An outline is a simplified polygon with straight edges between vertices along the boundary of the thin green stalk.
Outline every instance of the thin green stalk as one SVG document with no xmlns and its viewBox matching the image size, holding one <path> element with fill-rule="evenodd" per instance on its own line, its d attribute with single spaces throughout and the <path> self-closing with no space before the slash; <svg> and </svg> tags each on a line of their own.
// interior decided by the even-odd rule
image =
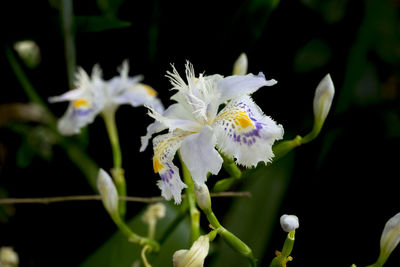
<svg viewBox="0 0 400 267">
<path fill-rule="evenodd" d="M 65 51 L 65 55 L 67 71 L 69 88 L 73 89 L 74 74 L 76 66 L 75 38 L 74 35 L 74 23 L 73 4 L 73 0 L 62 0 L 62 4 L 61 8 L 62 14 L 62 24 L 64 36 Z"/>
<path fill-rule="evenodd" d="M 144 246 L 149 245 L 154 251 L 158 251 L 160 247 L 158 243 L 154 240 L 150 238 L 143 237 L 133 232 L 119 217 L 115 218 L 112 215 L 112 218 L 115 223 L 123 234 L 127 237 L 129 241 L 137 244 L 141 246 Z"/>
<path fill-rule="evenodd" d="M 189 205 L 189 209 L 191 221 L 190 238 L 190 244 L 191 244 L 199 238 L 200 234 L 200 213 L 196 206 L 196 202 L 194 192 L 194 183 L 193 181 L 190 173 L 183 161 L 180 155 L 179 155 L 182 167 L 182 169 L 184 181 L 187 186 L 186 190 L 187 200 Z"/>
<path fill-rule="evenodd" d="M 238 180 L 242 178 L 242 173 L 238 166 L 236 164 L 234 160 L 230 158 L 223 154 L 221 154 L 221 155 L 223 159 L 223 166 L 230 176 L 229 178 L 223 179 L 217 182 L 211 191 L 216 192 L 222 192 L 227 190 Z"/>
<path fill-rule="evenodd" d="M 122 156 L 116 124 L 115 118 L 115 114 L 116 110 L 114 108 L 110 108 L 102 112 L 102 116 L 104 120 L 107 131 L 112 149 L 114 166 L 111 172 L 119 195 L 123 197 L 127 195 L 126 183 L 125 180 L 124 171 L 122 168 Z M 124 217 L 126 210 L 126 203 L 124 200 L 120 200 L 119 204 L 119 208 L 121 216 Z"/>
</svg>

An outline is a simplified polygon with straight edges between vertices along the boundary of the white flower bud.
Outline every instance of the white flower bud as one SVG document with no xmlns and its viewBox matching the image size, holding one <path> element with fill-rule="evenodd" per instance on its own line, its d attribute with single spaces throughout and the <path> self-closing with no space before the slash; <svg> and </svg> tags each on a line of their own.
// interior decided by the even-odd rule
<svg viewBox="0 0 400 267">
<path fill-rule="evenodd" d="M 174 253 L 173 258 L 173 263 L 174 267 L 203 267 L 205 259 L 208 253 L 209 247 L 209 239 L 208 235 L 203 235 L 198 238 L 193 244 L 189 250 L 179 250 Z"/>
<path fill-rule="evenodd" d="M 36 67 L 40 62 L 41 58 L 40 54 L 40 50 L 38 46 L 34 41 L 30 40 L 27 40 L 23 41 L 15 42 L 14 47 L 19 56 L 26 65 L 27 67 L 32 68 Z"/>
<path fill-rule="evenodd" d="M 233 71 L 233 75 L 246 75 L 247 73 L 248 65 L 248 61 L 247 57 L 245 53 L 242 53 L 235 62 L 234 64 Z"/>
<path fill-rule="evenodd" d="M 382 233 L 380 243 L 380 255 L 379 260 L 382 264 L 386 262 L 387 259 L 399 243 L 400 241 L 400 213 L 398 213 L 390 219 L 387 222 Z"/>
<path fill-rule="evenodd" d="M 285 232 L 290 232 L 293 230 L 297 229 L 299 226 L 299 221 L 296 215 L 288 215 L 284 214 L 286 215 L 282 215 L 280 219 L 280 223 L 282 228 Z"/>
<path fill-rule="evenodd" d="M 318 131 L 322 126 L 328 114 L 331 107 L 332 102 L 335 90 L 330 74 L 327 74 L 321 81 L 317 87 L 315 93 L 313 104 L 315 124 L 317 125 Z"/>
<path fill-rule="evenodd" d="M 3 267 L 14 267 L 18 266 L 19 262 L 19 258 L 17 253 L 10 247 L 1 247 L 0 250 L 0 266 Z"/>
<path fill-rule="evenodd" d="M 119 217 L 118 206 L 118 200 L 119 202 L 117 190 L 109 174 L 102 169 L 99 169 L 99 171 L 97 181 L 97 187 L 99 191 L 102 198 L 103 204 L 104 206 L 111 216 Z"/>
<path fill-rule="evenodd" d="M 205 183 L 199 184 L 195 183 L 194 185 L 194 189 L 196 201 L 201 210 L 207 210 L 211 209 L 211 199 L 210 194 L 208 188 Z"/>
<path fill-rule="evenodd" d="M 166 209 L 164 204 L 160 203 L 156 203 L 156 204 L 149 205 L 149 206 L 145 212 L 142 217 L 143 222 L 149 224 L 163 218 L 165 215 Z"/>
</svg>

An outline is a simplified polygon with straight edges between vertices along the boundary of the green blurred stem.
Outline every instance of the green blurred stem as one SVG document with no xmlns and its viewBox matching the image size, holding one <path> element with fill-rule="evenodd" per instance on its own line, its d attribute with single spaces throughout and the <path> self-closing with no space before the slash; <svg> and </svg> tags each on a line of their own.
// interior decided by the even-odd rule
<svg viewBox="0 0 400 267">
<path fill-rule="evenodd" d="M 40 96 L 39 96 L 27 77 L 22 68 L 11 49 L 7 46 L 6 45 L 5 50 L 6 56 L 8 60 L 13 71 L 21 85 L 24 91 L 28 97 L 30 101 L 40 105 L 45 109 L 47 114 L 50 116 L 52 121 L 56 121 L 54 117 L 49 110 L 47 106 Z"/>
<path fill-rule="evenodd" d="M 184 163 L 180 154 L 179 152 L 179 157 L 181 162 L 184 181 L 187 186 L 186 190 L 187 200 L 189 205 L 189 209 L 191 221 L 190 236 L 190 244 L 191 244 L 199 238 L 200 234 L 200 213 L 196 206 L 196 202 L 194 192 L 194 183 L 191 176 L 190 172 Z"/>
<path fill-rule="evenodd" d="M 124 175 L 124 171 L 122 168 L 122 155 L 119 140 L 117 128 L 115 118 L 116 108 L 108 108 L 103 111 L 102 114 L 105 124 L 109 138 L 112 149 L 114 166 L 111 172 L 116 185 L 117 190 L 120 196 L 126 196 L 127 194 L 126 183 Z M 126 210 L 126 203 L 124 200 L 120 200 L 119 204 L 119 208 L 121 216 L 124 217 Z"/>
<path fill-rule="evenodd" d="M 74 27 L 73 0 L 62 0 L 62 7 L 61 5 L 62 13 L 62 24 L 64 37 L 66 65 L 67 71 L 69 88 L 73 90 L 74 74 L 76 66 L 76 55 L 75 46 Z"/>
<path fill-rule="evenodd" d="M 159 240 L 159 244 L 163 244 L 174 230 L 185 217 L 187 212 L 187 208 L 181 210 L 176 217 L 169 225 Z"/>
<path fill-rule="evenodd" d="M 120 217 L 111 216 L 113 220 L 118 227 L 121 232 L 127 237 L 130 242 L 135 243 L 141 246 L 146 246 L 146 245 L 150 246 L 153 251 L 158 251 L 160 248 L 159 244 L 154 240 L 153 239 L 140 236 L 135 233 L 122 221 Z"/>
<path fill-rule="evenodd" d="M 223 166 L 230 176 L 229 178 L 223 179 L 217 182 L 214 186 L 212 190 L 214 192 L 222 192 L 228 190 L 236 181 L 241 179 L 242 177 L 242 173 L 238 166 L 236 164 L 234 160 L 221 153 L 221 157 L 223 158 Z"/>
</svg>

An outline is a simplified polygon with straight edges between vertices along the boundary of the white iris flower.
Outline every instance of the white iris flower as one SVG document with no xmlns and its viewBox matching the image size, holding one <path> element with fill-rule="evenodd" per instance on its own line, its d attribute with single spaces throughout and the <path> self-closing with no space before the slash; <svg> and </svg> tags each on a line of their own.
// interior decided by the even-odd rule
<svg viewBox="0 0 400 267">
<path fill-rule="evenodd" d="M 218 151 L 236 159 L 237 163 L 247 167 L 256 166 L 259 161 L 270 162 L 273 156 L 272 147 L 273 143 L 283 137 L 283 127 L 277 124 L 269 117 L 264 115 L 262 111 L 253 101 L 249 95 L 253 93 L 263 86 L 271 86 L 276 84 L 276 80 L 266 80 L 262 73 L 224 77 L 217 75 L 195 77 L 193 66 L 187 62 L 186 67 L 186 83 L 180 76 L 173 66 L 173 72 L 168 72 L 171 83 L 177 92 L 170 99 L 177 101 L 161 114 L 151 107 L 149 115 L 157 120 L 147 128 L 147 135 L 143 137 L 141 151 L 145 149 L 152 134 L 169 128 L 169 133 L 157 136 L 153 141 L 154 150 L 153 165 L 155 173 L 160 173 L 161 179 L 158 183 L 163 197 L 169 200 L 173 197 L 176 203 L 181 203 L 181 190 L 187 186 L 180 179 L 178 168 L 172 162 L 176 151 L 180 149 L 181 157 L 188 168 L 195 183 L 202 184 L 206 181 L 206 173 L 218 174 L 222 164 L 223 160 Z M 221 105 L 226 105 L 220 110 Z"/>
<path fill-rule="evenodd" d="M 132 77 L 128 76 L 129 69 L 128 62 L 125 60 L 119 70 L 120 76 L 117 76 L 108 81 L 102 80 L 102 71 L 98 65 L 93 66 L 91 77 L 81 68 L 78 69 L 76 76 L 75 89 L 61 95 L 49 98 L 49 102 L 55 102 L 70 101 L 67 111 L 59 121 L 58 126 L 59 131 L 65 135 L 71 135 L 80 133 L 81 128 L 92 122 L 99 113 L 112 112 L 116 110 L 120 104 L 129 104 L 135 107 L 142 105 L 146 105 L 151 107 L 160 112 L 164 111 L 160 101 L 157 97 L 157 92 L 149 86 L 138 82 L 144 78 L 140 75 Z"/>
</svg>

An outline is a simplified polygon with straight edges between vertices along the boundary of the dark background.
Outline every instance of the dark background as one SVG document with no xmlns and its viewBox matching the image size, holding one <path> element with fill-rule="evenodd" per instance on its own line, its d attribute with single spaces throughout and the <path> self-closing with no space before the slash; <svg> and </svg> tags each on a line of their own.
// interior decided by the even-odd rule
<svg viewBox="0 0 400 267">
<path fill-rule="evenodd" d="M 76 62 L 88 72 L 94 64 L 99 63 L 107 80 L 117 74 L 116 69 L 124 59 L 130 59 L 131 75 L 144 74 L 146 83 L 155 88 L 164 104 L 169 106 L 170 86 L 165 75 L 172 62 L 182 74 L 186 60 L 192 62 L 197 73 L 230 75 L 234 61 L 244 51 L 249 59 L 249 72 L 256 73 L 263 71 L 266 77 L 278 80 L 277 86 L 263 88 L 253 95 L 265 113 L 285 127 L 285 139 L 306 134 L 313 125 L 312 100 L 316 85 L 327 73 L 331 74 L 336 91 L 331 111 L 319 137 L 311 143 L 296 149 L 290 184 L 282 201 L 278 214 L 295 213 L 300 219 L 291 266 L 365 266 L 374 262 L 378 255 L 380 234 L 386 221 L 399 211 L 398 167 L 400 142 L 399 93 L 399 63 L 400 51 L 398 1 L 392 0 L 349 1 L 343 0 L 314 1 L 281 1 L 275 9 L 271 8 L 273 1 L 205 1 L 199 2 L 177 1 L 130 1 L 126 0 L 115 12 L 99 7 L 100 1 L 73 1 L 76 18 Z M 116 229 L 98 202 L 81 202 L 45 205 L 21 205 L 0 207 L 0 245 L 13 246 L 20 256 L 22 266 L 76 266 L 97 249 Z M 10 125 L 0 125 L 0 193 L 2 197 L 33 197 L 93 194 L 93 190 L 59 145 L 53 145 L 51 156 L 26 157 L 32 147 L 21 148 L 28 135 L 16 133 Z M 23 69 L 42 99 L 64 93 L 68 88 L 59 6 L 55 1 L 6 1 L 2 8 L 2 49 L 9 47 L 17 40 L 34 39 L 40 47 L 42 60 L 36 69 Z M 138 196 L 155 196 L 161 194 L 155 184 L 158 177 L 152 173 L 151 149 L 139 154 L 140 136 L 145 134 L 145 125 L 151 122 L 144 107 L 134 108 L 122 106 L 116 114 L 123 154 L 123 164 L 127 174 L 128 194 Z M 104 170 L 112 167 L 111 152 L 102 120 L 98 118 L 81 137 L 71 138 Z M 0 103 L 28 102 L 27 98 L 5 55 L 1 53 L 2 80 Z M 102 15 L 131 23 L 128 27 L 94 30 L 87 24 L 79 22 L 79 18 Z M 260 265 L 267 266 L 275 251 L 282 246 L 284 236 L 277 222 Z M 67 104 L 52 104 L 50 108 L 58 118 L 64 113 Z M 398 248 L 389 259 L 386 266 L 399 266 L 400 258 Z M 134 216 L 144 205 L 128 205 L 128 217 Z M 225 208 L 217 205 L 216 210 L 223 217 Z M 33 129 L 39 125 L 31 122 L 26 124 Z M 229 205 L 231 200 L 220 203 Z"/>
</svg>

